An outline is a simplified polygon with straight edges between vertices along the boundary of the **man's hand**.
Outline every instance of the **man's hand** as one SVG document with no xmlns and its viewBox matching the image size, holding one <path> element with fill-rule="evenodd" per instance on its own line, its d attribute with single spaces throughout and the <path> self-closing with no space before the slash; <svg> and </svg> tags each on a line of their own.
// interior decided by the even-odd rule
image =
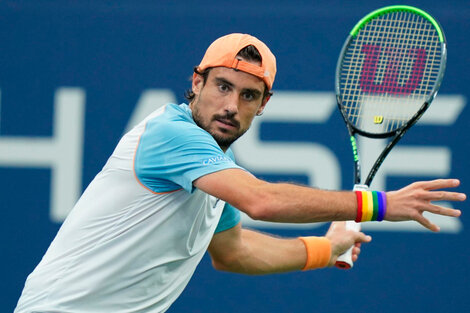
<svg viewBox="0 0 470 313">
<path fill-rule="evenodd" d="M 461 215 L 461 211 L 442 207 L 431 203 L 433 201 L 465 201 L 466 195 L 462 193 L 444 191 L 440 189 L 454 188 L 460 185 L 460 181 L 456 179 L 439 179 L 430 181 L 418 182 L 413 183 L 397 191 L 387 192 L 387 208 L 385 220 L 392 221 L 400 221 L 413 220 L 418 222 L 432 231 L 440 231 L 439 227 L 428 220 L 422 215 L 425 211 L 436 214 L 445 216 L 458 217 Z"/>
<path fill-rule="evenodd" d="M 329 262 L 329 266 L 334 266 L 338 257 L 345 252 L 352 246 L 354 245 L 352 252 L 352 261 L 356 262 L 360 253 L 361 243 L 365 242 L 366 243 L 371 241 L 372 239 L 370 236 L 366 235 L 362 232 L 358 232 L 351 230 L 347 230 L 345 226 L 345 222 L 333 222 L 330 227 L 326 235 L 326 237 L 330 240 L 331 244 L 331 257 Z"/>
</svg>

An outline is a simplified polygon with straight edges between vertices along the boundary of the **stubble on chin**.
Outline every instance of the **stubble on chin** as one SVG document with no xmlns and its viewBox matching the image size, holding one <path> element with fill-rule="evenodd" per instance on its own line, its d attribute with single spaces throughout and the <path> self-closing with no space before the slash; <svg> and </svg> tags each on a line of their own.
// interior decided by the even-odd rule
<svg viewBox="0 0 470 313">
<path fill-rule="evenodd" d="M 215 130 L 211 128 L 211 124 L 215 121 L 215 118 L 210 119 L 210 121 L 205 120 L 199 113 L 199 111 L 193 107 L 192 113 L 194 122 L 201 128 L 208 132 L 215 140 L 222 150 L 226 151 L 230 145 L 241 136 L 238 134 L 230 136 L 229 134 L 225 135 L 218 134 Z"/>
</svg>

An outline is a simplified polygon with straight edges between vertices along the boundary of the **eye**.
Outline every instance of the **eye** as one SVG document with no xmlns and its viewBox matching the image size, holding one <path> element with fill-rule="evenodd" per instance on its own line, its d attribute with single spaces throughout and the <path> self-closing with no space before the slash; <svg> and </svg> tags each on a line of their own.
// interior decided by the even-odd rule
<svg viewBox="0 0 470 313">
<path fill-rule="evenodd" d="M 220 83 L 218 86 L 219 91 L 223 92 L 224 93 L 229 91 L 230 90 L 230 86 L 224 83 Z"/>
<path fill-rule="evenodd" d="M 255 96 L 253 92 L 245 92 L 241 94 L 243 95 L 242 96 L 243 100 L 247 101 L 251 101 L 255 99 Z"/>
</svg>

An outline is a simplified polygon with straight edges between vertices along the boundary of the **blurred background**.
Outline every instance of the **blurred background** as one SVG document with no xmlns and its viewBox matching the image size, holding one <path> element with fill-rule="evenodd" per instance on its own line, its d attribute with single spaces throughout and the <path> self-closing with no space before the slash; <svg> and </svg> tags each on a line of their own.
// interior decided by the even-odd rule
<svg viewBox="0 0 470 313">
<path fill-rule="evenodd" d="M 460 191 L 469 193 L 470 175 L 468 156 L 470 150 L 469 117 L 469 52 L 470 7 L 468 1 L 338 1 L 281 0 L 261 1 L 65 1 L 0 1 L 0 223 L 1 257 L 0 312 L 13 312 L 27 276 L 39 262 L 65 217 L 83 190 L 103 166 L 124 132 L 151 111 L 168 102 L 184 102 L 183 92 L 189 88 L 193 67 L 198 64 L 207 46 L 218 37 L 233 32 L 249 33 L 263 40 L 277 57 L 278 72 L 274 86 L 274 95 L 262 117 L 256 119 L 251 130 L 233 148 L 241 165 L 263 178 L 272 181 L 286 180 L 328 189 L 351 189 L 353 164 L 347 133 L 336 106 L 334 95 L 334 77 L 337 58 L 348 33 L 358 20 L 374 9 L 393 4 L 413 5 L 427 11 L 442 24 L 448 43 L 448 60 L 445 78 L 437 98 L 418 125 L 410 130 L 382 166 L 374 183 L 373 188 L 391 190 L 417 180 L 456 176 L 462 180 Z M 430 217 L 443 228 L 441 234 L 434 234 L 413 223 L 368 223 L 364 229 L 373 236 L 373 242 L 364 247 L 359 261 L 350 272 L 333 269 L 255 277 L 215 272 L 206 255 L 186 290 L 168 312 L 470 312 L 470 292 L 469 203 L 458 204 L 464 215 L 458 220 Z M 245 218 L 244 225 L 283 236 L 322 235 L 327 229 L 327 224 L 289 225 L 257 223 Z M 360 141 L 364 163 L 368 167 L 383 143 Z"/>
</svg>

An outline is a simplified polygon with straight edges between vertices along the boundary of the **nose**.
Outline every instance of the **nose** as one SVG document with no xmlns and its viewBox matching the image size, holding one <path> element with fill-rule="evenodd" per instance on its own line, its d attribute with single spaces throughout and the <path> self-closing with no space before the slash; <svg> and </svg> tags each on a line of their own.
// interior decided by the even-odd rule
<svg viewBox="0 0 470 313">
<path fill-rule="evenodd" d="M 235 94 L 237 93 L 232 93 L 228 98 L 225 104 L 224 111 L 229 115 L 235 115 L 238 111 L 239 99 L 238 95 Z"/>
</svg>

